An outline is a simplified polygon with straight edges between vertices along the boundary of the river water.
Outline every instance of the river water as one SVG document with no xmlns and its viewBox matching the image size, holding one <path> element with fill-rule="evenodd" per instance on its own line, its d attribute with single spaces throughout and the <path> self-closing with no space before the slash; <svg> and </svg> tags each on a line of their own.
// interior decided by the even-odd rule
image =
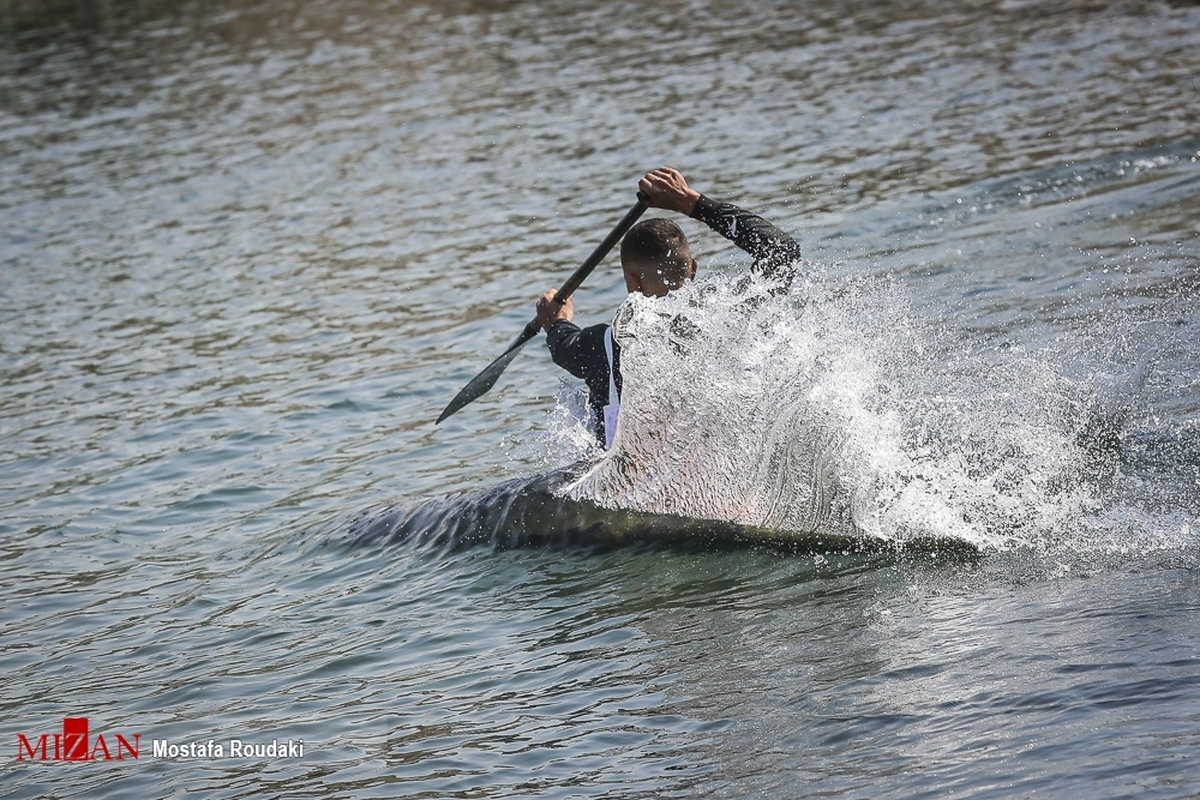
<svg viewBox="0 0 1200 800">
<path fill-rule="evenodd" d="M 1191 797 L 1200 794 L 1200 355 L 1200 6 L 1189 2 L 628 3 L 487 1 L 0 0 L 0 674 L 3 797 L 1044 797 Z M 662 163 L 678 167 L 701 192 L 754 209 L 797 237 L 808 257 L 786 297 L 740 281 L 746 260 L 703 225 L 682 219 L 701 265 L 697 283 L 665 300 L 628 303 L 627 403 L 615 452 L 598 455 L 572 415 L 579 392 L 532 342 L 490 393 L 437 427 L 441 407 L 521 330 L 539 293 L 563 280 L 631 205 L 637 177 Z M 576 294 L 580 322 L 609 321 L 625 298 L 614 256 Z M 87 716 L 96 764 L 41 762 L 37 739 Z M 275 755 L 231 753 L 232 741 L 304 745 Z M 117 735 L 141 744 L 117 762 Z"/>
</svg>

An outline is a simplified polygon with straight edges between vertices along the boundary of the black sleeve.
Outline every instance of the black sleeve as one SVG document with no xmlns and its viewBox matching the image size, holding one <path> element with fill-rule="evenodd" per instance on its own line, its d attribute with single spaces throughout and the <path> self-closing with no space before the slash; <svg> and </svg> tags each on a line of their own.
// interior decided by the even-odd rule
<svg viewBox="0 0 1200 800">
<path fill-rule="evenodd" d="M 591 385 L 594 380 L 602 378 L 604 385 L 608 380 L 608 367 L 603 338 L 606 325 L 595 325 L 583 330 L 573 323 L 565 320 L 558 320 L 547 332 L 547 344 L 554 363 Z"/>
<path fill-rule="evenodd" d="M 789 284 L 795 276 L 797 263 L 801 257 L 800 247 L 796 240 L 762 218 L 733 204 L 716 201 L 701 195 L 690 217 L 705 223 L 712 229 L 731 241 L 755 259 L 754 269 L 769 278 L 777 278 Z"/>
<path fill-rule="evenodd" d="M 571 322 L 559 319 L 547 332 L 547 344 L 554 362 L 574 376 L 583 379 L 588 388 L 589 396 L 588 401 L 593 413 L 593 424 L 599 424 L 600 436 L 603 441 L 603 406 L 608 403 L 610 371 L 604 345 L 604 334 L 609 325 L 599 324 L 582 329 Z M 619 369 L 616 383 L 620 386 Z"/>
</svg>

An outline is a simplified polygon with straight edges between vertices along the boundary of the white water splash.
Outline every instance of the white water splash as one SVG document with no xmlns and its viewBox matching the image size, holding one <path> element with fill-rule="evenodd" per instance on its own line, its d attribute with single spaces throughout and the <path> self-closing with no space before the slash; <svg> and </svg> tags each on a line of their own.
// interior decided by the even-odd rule
<svg viewBox="0 0 1200 800">
<path fill-rule="evenodd" d="M 1089 428 L 1099 418 L 1100 396 L 1088 384 L 1066 378 L 1052 359 L 1036 354 L 961 343 L 912 319 L 902 295 L 887 282 L 832 280 L 819 271 L 781 298 L 754 282 L 714 275 L 660 300 L 632 296 L 617 314 L 625 388 L 617 444 L 564 490 L 569 496 L 607 507 L 734 522 L 801 534 L 829 530 L 903 542 L 914 537 L 954 538 L 990 550 L 1045 543 L 1059 532 L 1095 521 L 1097 529 L 1111 529 L 1114 516 L 1099 487 L 1115 467 L 1115 457 Z"/>
</svg>

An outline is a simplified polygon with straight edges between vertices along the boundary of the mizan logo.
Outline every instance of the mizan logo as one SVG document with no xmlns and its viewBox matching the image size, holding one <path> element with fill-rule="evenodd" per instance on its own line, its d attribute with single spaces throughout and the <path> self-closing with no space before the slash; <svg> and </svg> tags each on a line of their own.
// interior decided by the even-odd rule
<svg viewBox="0 0 1200 800">
<path fill-rule="evenodd" d="M 122 734 L 111 734 L 107 741 L 104 734 L 97 734 L 93 742 L 89 737 L 89 718 L 78 718 L 64 718 L 62 733 L 44 733 L 32 741 L 24 734 L 17 734 L 18 749 L 17 760 L 54 761 L 123 761 L 127 758 L 138 759 L 141 734 L 132 734 L 132 739 Z"/>
<path fill-rule="evenodd" d="M 92 739 L 89 735 L 89 719 L 85 717 L 63 719 L 62 733 L 42 733 L 34 739 L 22 733 L 17 734 L 17 761 L 68 761 L 77 762 L 138 760 L 141 734 L 126 735 L 119 733 L 98 734 Z M 154 739 L 151 750 L 153 758 L 214 760 L 227 758 L 254 759 L 292 759 L 304 757 L 304 741 L 289 739 L 282 742 L 274 738 L 269 744 L 248 742 L 238 739 L 230 739 L 227 746 L 213 739 L 178 744 L 167 740 Z"/>
</svg>

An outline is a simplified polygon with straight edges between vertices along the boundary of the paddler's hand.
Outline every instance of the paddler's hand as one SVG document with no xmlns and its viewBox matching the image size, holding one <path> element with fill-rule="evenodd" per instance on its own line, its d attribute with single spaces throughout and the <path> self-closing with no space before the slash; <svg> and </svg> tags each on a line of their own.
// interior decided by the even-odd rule
<svg viewBox="0 0 1200 800">
<path fill-rule="evenodd" d="M 573 321 L 574 313 L 572 301 L 569 296 L 563 304 L 559 304 L 554 301 L 558 290 L 550 289 L 537 301 L 536 312 L 537 319 L 543 330 L 548 330 L 558 320 Z"/>
<path fill-rule="evenodd" d="M 649 206 L 678 212 L 688 216 L 691 215 L 701 194 L 690 188 L 681 173 L 670 167 L 661 167 L 650 172 L 640 180 L 637 187 L 649 197 Z"/>
</svg>

